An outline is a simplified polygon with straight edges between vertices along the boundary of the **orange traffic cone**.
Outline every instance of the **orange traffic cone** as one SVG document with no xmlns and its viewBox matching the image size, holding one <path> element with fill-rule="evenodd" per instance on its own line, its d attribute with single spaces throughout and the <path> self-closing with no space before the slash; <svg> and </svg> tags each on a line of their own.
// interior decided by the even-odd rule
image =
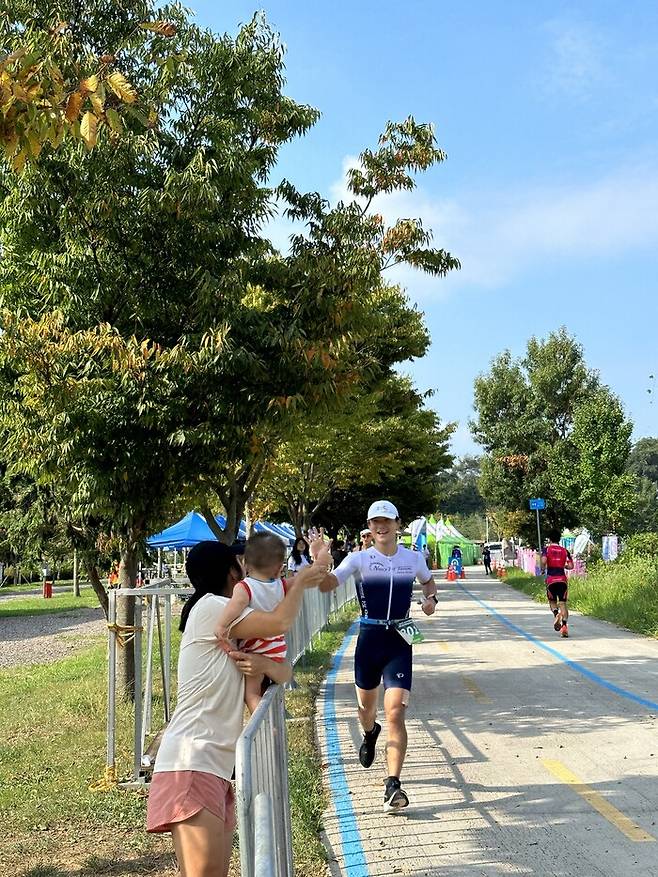
<svg viewBox="0 0 658 877">
<path fill-rule="evenodd" d="M 465 570 L 463 567 L 460 574 L 460 578 L 463 579 L 467 578 L 466 577 Z"/>
</svg>

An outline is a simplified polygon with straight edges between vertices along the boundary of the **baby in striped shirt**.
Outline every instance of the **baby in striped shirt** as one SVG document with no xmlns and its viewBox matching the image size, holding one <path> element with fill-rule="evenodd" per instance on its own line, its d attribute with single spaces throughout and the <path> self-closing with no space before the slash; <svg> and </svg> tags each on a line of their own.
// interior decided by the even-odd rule
<svg viewBox="0 0 658 877">
<path fill-rule="evenodd" d="M 286 583 L 281 574 L 286 552 L 284 540 L 272 533 L 261 532 L 253 535 L 247 540 L 244 557 L 248 575 L 235 585 L 232 596 L 220 616 L 215 632 L 223 648 L 228 651 L 233 648 L 229 641 L 230 627 L 248 607 L 263 611 L 273 611 L 286 595 Z M 239 641 L 238 646 L 241 651 L 261 654 L 275 661 L 285 662 L 287 651 L 286 638 L 282 635 L 268 639 L 254 639 Z M 262 696 L 263 676 L 246 676 L 245 681 L 245 701 L 251 713 L 255 710 Z"/>
</svg>

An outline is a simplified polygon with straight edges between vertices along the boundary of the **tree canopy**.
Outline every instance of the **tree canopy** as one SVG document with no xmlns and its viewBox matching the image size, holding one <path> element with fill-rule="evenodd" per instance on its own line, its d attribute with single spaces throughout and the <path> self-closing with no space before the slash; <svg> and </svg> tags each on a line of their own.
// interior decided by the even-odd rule
<svg viewBox="0 0 658 877">
<path fill-rule="evenodd" d="M 624 529 L 633 509 L 636 483 L 623 469 L 630 450 L 631 425 L 626 418 L 619 400 L 584 361 L 582 347 L 563 328 L 546 339 L 530 339 L 525 356 L 514 361 L 508 350 L 495 359 L 488 374 L 479 376 L 475 383 L 475 420 L 470 424 L 474 437 L 487 452 L 483 460 L 480 488 L 489 506 L 508 512 L 519 512 L 519 531 L 529 539 L 533 538 L 533 517 L 528 509 L 529 498 L 546 498 L 545 522 L 550 526 L 584 525 L 596 532 Z"/>
<path fill-rule="evenodd" d="M 319 113 L 284 94 L 283 46 L 260 15 L 231 37 L 200 29 L 180 5 L 158 7 L 148 0 L 40 3 L 10 0 L 2 20 L 3 142 L 7 159 L 0 164 L 0 323 L 0 431 L 7 474 L 51 486 L 69 531 L 84 543 L 87 562 L 93 564 L 99 543 L 119 545 L 121 584 L 132 584 L 143 538 L 163 524 L 182 495 L 223 504 L 230 522 L 223 537 L 230 540 L 276 446 L 343 403 L 361 385 L 387 381 L 395 363 L 424 354 L 428 339 L 421 315 L 398 288 L 383 281 L 382 271 L 403 261 L 438 277 L 459 266 L 450 253 L 430 247 L 431 235 L 418 220 L 404 219 L 389 226 L 369 208 L 376 194 L 414 187 L 414 175 L 445 159 L 431 127 L 411 119 L 386 125 L 376 149 L 366 149 L 350 178 L 351 201 L 332 205 L 317 193 L 299 193 L 291 182 L 273 180 L 280 146 L 307 131 Z M 301 224 L 287 254 L 274 250 L 263 227 L 278 207 Z"/>
</svg>

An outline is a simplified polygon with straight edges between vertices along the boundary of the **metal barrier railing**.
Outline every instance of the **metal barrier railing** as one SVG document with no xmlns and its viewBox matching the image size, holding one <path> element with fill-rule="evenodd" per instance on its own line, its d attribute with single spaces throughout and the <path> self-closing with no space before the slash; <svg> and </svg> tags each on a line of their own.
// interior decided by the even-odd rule
<svg viewBox="0 0 658 877">
<path fill-rule="evenodd" d="M 108 695 L 106 753 L 106 774 L 110 779 L 114 776 L 116 760 L 116 655 L 125 634 L 134 636 L 134 685 L 133 766 L 131 778 L 120 785 L 127 788 L 141 786 L 148 782 L 151 760 L 146 754 L 146 737 L 151 734 L 153 717 L 154 643 L 156 629 L 162 688 L 164 723 L 168 723 L 171 710 L 171 642 L 172 598 L 178 595 L 189 595 L 193 591 L 188 587 L 174 586 L 170 579 L 162 579 L 140 588 L 128 589 L 109 589 L 108 594 Z M 117 599 L 135 598 L 132 631 L 123 632 L 117 625 Z M 144 629 L 143 622 L 145 609 L 146 613 L 146 654 L 143 662 Z M 164 620 L 160 615 L 164 609 Z"/>
<path fill-rule="evenodd" d="M 292 877 L 292 839 L 288 781 L 287 739 L 284 704 L 284 689 L 278 685 L 268 689 L 239 739 L 236 749 L 236 803 L 240 844 L 241 877 L 255 877 L 257 847 L 262 860 L 270 846 L 274 877 Z M 271 833 L 271 842 L 261 843 L 259 828 L 263 824 L 267 824 Z M 260 794 L 265 794 L 269 800 L 261 798 L 261 811 L 256 814 L 255 801 Z"/>
</svg>

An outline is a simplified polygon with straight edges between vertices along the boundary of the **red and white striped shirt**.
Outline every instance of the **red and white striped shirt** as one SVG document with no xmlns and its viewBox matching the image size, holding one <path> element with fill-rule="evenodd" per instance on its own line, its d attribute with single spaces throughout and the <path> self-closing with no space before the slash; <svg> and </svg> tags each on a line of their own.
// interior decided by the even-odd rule
<svg viewBox="0 0 658 877">
<path fill-rule="evenodd" d="M 280 578 L 265 581 L 248 576 L 240 582 L 250 596 L 249 606 L 253 609 L 269 612 L 273 611 L 283 599 L 286 593 L 286 581 Z M 242 651 L 262 654 L 276 661 L 284 661 L 287 653 L 287 645 L 284 635 L 267 639 L 256 638 L 239 641 L 239 647 Z"/>
</svg>

